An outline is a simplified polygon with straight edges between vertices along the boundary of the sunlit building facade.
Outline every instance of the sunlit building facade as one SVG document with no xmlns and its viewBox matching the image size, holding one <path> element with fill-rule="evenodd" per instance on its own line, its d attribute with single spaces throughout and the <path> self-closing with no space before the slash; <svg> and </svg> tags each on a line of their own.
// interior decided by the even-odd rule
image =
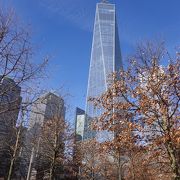
<svg viewBox="0 0 180 180">
<path fill-rule="evenodd" d="M 85 113 L 85 111 L 79 108 L 76 108 L 76 112 L 75 125 L 75 131 L 76 141 L 81 141 L 83 136 L 84 130 Z"/>
<path fill-rule="evenodd" d="M 41 179 L 43 178 L 38 176 L 45 176 L 44 172 L 45 172 L 44 168 L 45 168 L 47 164 L 45 163 L 49 163 L 46 157 L 45 157 L 41 155 L 45 152 L 41 145 L 41 132 L 42 128 L 46 123 L 51 121 L 52 123 L 56 121 L 56 117 L 61 123 L 61 117 L 63 121 L 65 118 L 65 107 L 63 98 L 55 93 L 49 92 L 48 92 L 39 97 L 32 105 L 31 110 L 29 121 L 29 125 L 28 130 L 26 136 L 26 140 L 25 145 L 26 147 L 23 152 L 24 164 L 26 171 L 27 177 L 31 179 L 36 176 L 36 179 Z M 64 152 L 64 147 L 62 147 L 62 155 Z M 58 125 L 57 128 L 59 128 Z"/>
<path fill-rule="evenodd" d="M 103 111 L 94 107 L 92 102 L 89 101 L 89 97 L 99 97 L 102 93 L 106 91 L 108 87 L 108 78 L 111 73 L 118 71 L 122 68 L 122 64 L 120 47 L 116 15 L 115 5 L 104 1 L 97 4 L 96 9 L 93 37 L 91 57 L 90 63 L 89 74 L 87 93 L 86 106 L 86 118 L 85 123 L 84 134 L 83 139 L 91 138 L 95 136 L 96 132 L 91 130 L 91 123 L 94 118 L 99 116 Z"/>
<path fill-rule="evenodd" d="M 38 98 L 38 100 L 34 103 L 33 104 L 31 110 L 30 118 L 29 123 L 29 129 L 30 129 L 37 125 L 43 126 L 44 123 L 49 120 L 55 117 L 65 117 L 65 113 L 64 100 L 59 96 L 53 93 L 49 92 Z"/>
</svg>

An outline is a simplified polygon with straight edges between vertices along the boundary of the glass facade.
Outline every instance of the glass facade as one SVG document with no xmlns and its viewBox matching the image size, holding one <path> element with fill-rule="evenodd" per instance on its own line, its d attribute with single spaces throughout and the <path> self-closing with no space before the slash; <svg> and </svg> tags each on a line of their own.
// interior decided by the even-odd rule
<svg viewBox="0 0 180 180">
<path fill-rule="evenodd" d="M 81 141 L 83 136 L 84 130 L 85 113 L 85 111 L 79 108 L 76 108 L 76 114 L 75 125 L 75 129 L 76 141 Z"/>
<path fill-rule="evenodd" d="M 2 133 L 5 134 L 7 134 L 13 131 L 9 131 L 12 127 L 13 129 L 17 122 L 20 109 L 20 107 L 22 99 L 20 95 L 21 93 L 21 87 L 20 87 L 16 84 L 14 80 L 7 77 L 4 77 L 0 76 L 0 137 Z"/>
<path fill-rule="evenodd" d="M 65 116 L 65 111 L 64 100 L 59 96 L 53 93 L 49 92 L 50 93 L 47 93 L 38 98 L 38 100 L 34 103 L 33 104 L 31 108 L 31 112 L 29 122 L 29 130 L 32 129 L 34 128 L 32 127 L 39 125 L 37 126 L 42 126 L 44 122 L 48 121 L 49 120 L 54 117 L 60 117 L 64 118 Z"/>
<path fill-rule="evenodd" d="M 102 93 L 106 91 L 108 87 L 108 77 L 111 73 L 119 70 L 122 66 L 121 54 L 119 41 L 118 30 L 116 20 L 115 5 L 108 3 L 98 3 L 96 9 L 95 21 L 94 26 L 94 30 L 92 48 L 90 64 L 88 84 L 87 92 L 86 109 L 86 117 L 84 133 L 84 139 L 93 137 L 96 133 L 91 130 L 90 125 L 93 119 L 101 114 L 101 110 L 94 108 L 93 104 L 87 100 L 91 97 L 99 97 Z"/>
</svg>

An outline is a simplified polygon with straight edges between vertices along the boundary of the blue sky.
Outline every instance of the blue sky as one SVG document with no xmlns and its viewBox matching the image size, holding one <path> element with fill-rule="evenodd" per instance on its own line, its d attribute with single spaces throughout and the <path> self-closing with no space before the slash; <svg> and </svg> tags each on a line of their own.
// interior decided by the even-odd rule
<svg viewBox="0 0 180 180">
<path fill-rule="evenodd" d="M 20 20 L 26 25 L 30 25 L 34 44 L 38 47 L 38 54 L 36 58 L 38 62 L 43 56 L 47 55 L 51 56 L 48 69 L 49 73 L 49 77 L 44 84 L 47 89 L 58 89 L 63 86 L 63 93 L 67 92 L 71 95 L 68 99 L 67 103 L 71 105 L 70 111 L 73 115 L 75 106 L 78 106 L 84 108 L 85 104 L 86 90 L 90 57 L 92 38 L 92 34 L 96 3 L 100 1 L 94 0 L 1 0 L 3 5 L 13 7 L 15 10 Z M 171 52 L 174 47 L 179 45 L 180 31 L 180 16 L 179 14 L 180 0 L 108 0 L 113 3 L 116 3 L 116 7 L 122 53 L 124 64 L 126 64 L 126 56 L 133 52 L 136 43 L 145 39 L 160 38 L 165 40 L 168 47 Z"/>
</svg>

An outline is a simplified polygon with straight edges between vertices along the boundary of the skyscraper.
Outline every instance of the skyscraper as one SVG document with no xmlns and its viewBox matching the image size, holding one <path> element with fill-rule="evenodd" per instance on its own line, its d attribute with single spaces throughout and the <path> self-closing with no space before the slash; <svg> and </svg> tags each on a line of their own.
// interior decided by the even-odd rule
<svg viewBox="0 0 180 180">
<path fill-rule="evenodd" d="M 85 111 L 77 107 L 76 109 L 75 124 L 75 136 L 74 141 L 73 158 L 73 164 L 74 164 L 73 168 L 74 172 L 78 173 L 77 174 L 77 176 L 80 172 L 80 164 L 82 163 L 81 150 L 82 146 L 81 148 L 81 143 L 84 131 L 85 112 Z"/>
<path fill-rule="evenodd" d="M 4 77 L 0 76 L 0 133 L 5 132 L 5 131 L 8 132 L 7 128 L 11 128 L 15 127 L 17 121 L 20 108 L 21 101 L 22 99 L 20 95 L 21 91 L 21 89 L 14 81 L 14 80 L 7 77 Z"/>
<path fill-rule="evenodd" d="M 48 162 L 46 158 L 45 159 L 43 155 L 41 159 L 38 159 L 39 155 L 39 154 L 43 154 L 43 150 L 41 141 L 43 141 L 41 136 L 41 138 L 40 139 L 41 128 L 49 121 L 50 123 L 50 121 L 55 124 L 56 118 L 60 123 L 62 119 L 62 121 L 64 121 L 65 115 L 65 109 L 64 102 L 63 98 L 53 93 L 49 92 L 38 98 L 38 100 L 32 105 L 29 123 L 29 126 L 26 137 L 26 146 L 28 150 L 24 149 L 26 150 L 23 152 L 23 157 L 24 155 L 27 176 L 28 178 L 32 176 L 31 172 L 36 172 L 37 170 L 37 174 L 42 174 L 44 177 L 44 173 L 39 173 L 40 171 L 45 172 L 43 168 L 47 167 L 44 165 L 43 167 L 43 163 Z M 64 147 L 62 147 L 62 155 L 64 152 Z M 62 138 L 62 135 L 59 135 L 59 139 Z M 30 162 L 27 165 L 26 162 Z"/>
<path fill-rule="evenodd" d="M 42 126 L 44 122 L 54 117 L 55 116 L 59 117 L 63 117 L 65 116 L 65 112 L 64 101 L 61 97 L 53 93 L 50 92 L 45 94 L 40 97 L 39 98 L 33 105 L 31 111 L 30 119 L 29 124 L 29 129 L 33 128 L 34 126 L 38 124 L 38 125 Z"/>
<path fill-rule="evenodd" d="M 20 95 L 21 93 L 21 89 L 13 79 L 6 77 L 4 77 L 0 75 L 0 160 L 1 158 L 0 167 L 0 177 L 4 177 L 9 167 L 10 159 L 11 146 L 14 145 L 14 139 L 15 133 L 14 129 L 15 129 L 20 109 L 20 107 L 22 99 Z"/>
<path fill-rule="evenodd" d="M 84 130 L 84 125 L 85 115 L 85 111 L 79 108 L 76 108 L 76 112 L 75 125 L 75 131 L 76 141 L 81 141 L 83 136 Z"/>
<path fill-rule="evenodd" d="M 111 4 L 106 1 L 102 1 L 101 3 L 97 3 L 94 27 L 92 47 L 91 58 L 90 62 L 89 75 L 87 92 L 86 107 L 86 118 L 85 122 L 84 135 L 83 139 L 94 137 L 96 133 L 90 129 L 90 125 L 94 117 L 97 117 L 101 112 L 100 110 L 94 107 L 92 103 L 88 101 L 89 97 L 99 97 L 102 93 L 106 91 L 108 87 L 108 76 L 115 71 L 119 71 L 122 66 L 121 54 L 120 47 L 118 31 L 117 23 L 116 18 L 115 5 Z"/>
</svg>

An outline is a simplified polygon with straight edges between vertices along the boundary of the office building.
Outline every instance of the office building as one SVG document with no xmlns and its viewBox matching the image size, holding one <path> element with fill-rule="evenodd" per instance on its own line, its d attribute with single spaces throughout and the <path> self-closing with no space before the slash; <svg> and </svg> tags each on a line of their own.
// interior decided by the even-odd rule
<svg viewBox="0 0 180 180">
<path fill-rule="evenodd" d="M 118 71 L 122 68 L 122 64 L 120 46 L 119 39 L 117 22 L 116 17 L 116 12 L 115 5 L 107 2 L 108 1 L 101 1 L 103 2 L 97 3 L 94 27 L 92 47 L 91 58 L 90 62 L 89 75 L 87 91 L 86 107 L 85 112 L 86 112 L 86 116 L 83 139 L 91 138 L 96 136 L 96 132 L 91 129 L 91 124 L 94 118 L 99 116 L 103 110 L 94 107 L 93 103 L 89 101 L 89 97 L 99 97 L 102 93 L 106 91 L 108 87 L 108 79 L 109 75 L 116 71 Z"/>
<path fill-rule="evenodd" d="M 13 128 L 16 124 L 17 121 L 20 108 L 21 101 L 22 99 L 20 95 L 21 91 L 21 88 L 11 79 L 6 77 L 1 79 L 1 75 L 0 77 L 0 134 L 5 134 L 7 133 L 9 128 Z"/>
<path fill-rule="evenodd" d="M 46 122 L 50 122 L 51 121 L 55 123 L 56 119 L 63 123 L 64 121 L 65 115 L 65 111 L 64 100 L 59 96 L 51 92 L 45 94 L 38 98 L 36 102 L 34 102 L 32 106 L 31 111 L 28 130 L 26 138 L 26 145 L 30 151 L 25 150 L 23 154 L 25 158 L 28 163 L 26 169 L 28 178 L 29 178 L 33 175 L 32 171 L 33 169 L 33 172 L 37 172 L 37 179 L 38 179 L 40 175 L 40 179 L 44 177 L 46 175 L 44 174 L 45 170 L 44 169 L 49 162 L 46 157 L 43 156 L 43 152 L 47 149 L 43 149 L 43 145 L 42 141 L 43 137 L 40 137 L 41 131 L 42 133 L 41 129 Z M 64 144 L 62 147 L 62 155 L 64 152 Z M 55 132 L 51 132 L 53 133 L 49 135 L 49 138 L 53 138 L 51 136 Z M 60 139 L 62 135 L 59 134 Z M 59 140 L 62 141 L 62 139 Z M 64 143 L 63 141 L 62 144 Z"/>
<path fill-rule="evenodd" d="M 17 85 L 13 79 L 6 77 L 0 76 L 0 160 L 1 158 L 0 167 L 0 177 L 3 177 L 7 172 L 7 168 L 8 170 L 10 156 L 9 151 L 11 145 L 13 145 L 14 141 L 14 136 L 15 136 L 14 132 L 16 125 L 20 109 L 20 107 L 22 99 L 20 95 L 21 91 L 21 88 Z"/>
<path fill-rule="evenodd" d="M 76 112 L 75 125 L 75 131 L 76 141 L 81 141 L 83 137 L 84 129 L 85 115 L 85 111 L 79 108 L 76 108 Z"/>
<path fill-rule="evenodd" d="M 29 129 L 30 129 L 35 126 L 38 125 L 42 126 L 44 122 L 45 122 L 56 116 L 59 117 L 63 117 L 65 116 L 65 112 L 64 101 L 61 97 L 53 93 L 49 92 L 38 98 L 38 100 L 32 105 L 30 118 L 29 123 Z"/>
</svg>

